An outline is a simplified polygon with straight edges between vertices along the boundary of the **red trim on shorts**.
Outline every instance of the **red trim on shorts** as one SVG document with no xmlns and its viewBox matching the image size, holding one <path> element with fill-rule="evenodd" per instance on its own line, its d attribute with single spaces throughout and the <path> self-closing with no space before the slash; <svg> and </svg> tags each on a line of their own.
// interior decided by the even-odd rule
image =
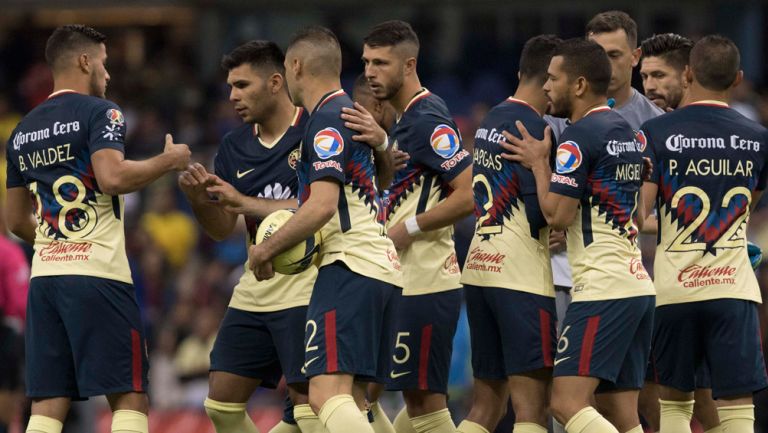
<svg viewBox="0 0 768 433">
<path fill-rule="evenodd" d="M 419 389 L 424 390 L 428 389 L 428 384 L 427 382 L 428 374 L 429 356 L 431 343 L 432 329 L 432 325 L 430 324 L 422 328 L 422 332 L 420 346 L 419 366 L 418 377 Z"/>
<path fill-rule="evenodd" d="M 588 376 L 590 373 L 591 358 L 595 339 L 599 326 L 600 316 L 593 316 L 588 319 L 583 338 L 580 356 L 579 369 L 579 376 Z"/>
<path fill-rule="evenodd" d="M 324 317 L 325 325 L 326 364 L 326 373 L 333 373 L 338 371 L 337 337 L 336 332 L 336 310 L 334 309 L 325 313 Z"/>
<path fill-rule="evenodd" d="M 133 390 L 136 392 L 143 392 L 142 385 L 142 365 L 141 342 L 140 333 L 136 330 L 131 328 L 132 352 L 132 378 Z"/>
<path fill-rule="evenodd" d="M 545 367 L 553 367 L 554 365 L 552 354 L 551 341 L 550 329 L 551 315 L 546 311 L 542 309 L 539 309 L 541 343 L 542 355 Z"/>
</svg>

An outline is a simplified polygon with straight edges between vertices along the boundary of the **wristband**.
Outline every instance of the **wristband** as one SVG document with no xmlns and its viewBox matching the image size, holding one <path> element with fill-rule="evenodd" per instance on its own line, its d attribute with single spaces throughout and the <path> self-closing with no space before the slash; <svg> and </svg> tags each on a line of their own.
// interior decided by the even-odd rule
<svg viewBox="0 0 768 433">
<path fill-rule="evenodd" d="M 406 219 L 404 223 L 407 231 L 410 236 L 415 236 L 421 233 L 423 233 L 422 232 L 417 222 L 417 220 L 416 216 L 414 216 L 407 219 Z"/>
<path fill-rule="evenodd" d="M 377 152 L 382 152 L 386 151 L 389 145 L 388 136 L 385 135 L 385 139 L 384 141 L 373 149 Z"/>
</svg>

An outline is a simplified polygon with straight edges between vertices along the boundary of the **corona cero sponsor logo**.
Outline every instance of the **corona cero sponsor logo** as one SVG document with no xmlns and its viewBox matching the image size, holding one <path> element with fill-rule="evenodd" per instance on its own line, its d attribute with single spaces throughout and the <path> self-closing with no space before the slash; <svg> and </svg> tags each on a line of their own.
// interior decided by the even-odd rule
<svg viewBox="0 0 768 433">
<path fill-rule="evenodd" d="M 401 269 L 401 264 L 399 260 L 399 257 L 397 253 L 394 249 L 390 248 L 388 248 L 386 252 L 388 260 L 389 260 L 395 270 L 400 271 Z"/>
<path fill-rule="evenodd" d="M 42 262 L 61 262 L 84 261 L 89 260 L 92 249 L 92 243 L 77 243 L 56 241 L 52 241 L 51 243 L 39 250 L 38 254 Z"/>
<path fill-rule="evenodd" d="M 455 253 L 451 253 L 446 259 L 444 263 L 444 269 L 448 271 L 449 274 L 459 274 L 460 270 L 457 257 Z"/>
<path fill-rule="evenodd" d="M 505 254 L 489 252 L 484 251 L 481 247 L 476 247 L 471 250 L 467 259 L 466 269 L 498 273 L 501 273 L 504 260 L 506 256 Z"/>
<path fill-rule="evenodd" d="M 731 266 L 703 266 L 694 264 L 679 271 L 678 280 L 684 287 L 689 288 L 702 287 L 714 285 L 731 284 L 736 284 L 735 276 L 737 271 L 735 267 Z"/>
<path fill-rule="evenodd" d="M 631 274 L 635 276 L 636 279 L 641 280 L 649 280 L 651 279 L 644 267 L 641 260 L 636 258 L 631 258 L 629 265 L 629 270 Z"/>
</svg>

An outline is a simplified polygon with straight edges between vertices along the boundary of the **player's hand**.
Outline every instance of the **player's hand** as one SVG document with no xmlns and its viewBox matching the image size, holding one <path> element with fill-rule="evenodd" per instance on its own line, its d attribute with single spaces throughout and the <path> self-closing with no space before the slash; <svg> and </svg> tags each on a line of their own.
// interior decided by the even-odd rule
<svg viewBox="0 0 768 433">
<path fill-rule="evenodd" d="M 171 134 L 166 134 L 165 137 L 164 154 L 168 155 L 171 159 L 172 170 L 184 170 L 190 165 L 191 152 L 189 148 L 186 144 L 176 143 L 173 142 L 173 138 Z"/>
<path fill-rule="evenodd" d="M 406 152 L 398 149 L 392 151 L 394 170 L 398 171 L 403 169 L 406 168 L 408 160 L 410 159 L 410 155 Z"/>
<path fill-rule="evenodd" d="M 413 237 L 408 233 L 404 223 L 399 223 L 387 230 L 387 235 L 392 241 L 396 250 L 401 251 L 409 247 L 413 241 L 414 237 Z"/>
<path fill-rule="evenodd" d="M 249 268 L 254 274 L 257 280 L 260 281 L 271 279 L 275 276 L 272 266 L 271 259 L 265 254 L 264 249 L 257 245 L 253 245 L 249 248 L 248 259 L 248 264 Z"/>
<path fill-rule="evenodd" d="M 549 248 L 551 253 L 556 254 L 566 250 L 566 240 L 565 231 L 551 230 L 549 237 Z"/>
<path fill-rule="evenodd" d="M 179 174 L 178 181 L 179 186 L 183 193 L 187 196 L 190 201 L 194 201 L 200 203 L 207 201 L 209 197 L 205 189 L 213 183 L 209 179 L 209 175 L 204 167 L 198 163 L 194 163 L 189 165 L 186 169 Z"/>
<path fill-rule="evenodd" d="M 352 136 L 352 140 L 365 143 L 374 149 L 384 143 L 387 138 L 386 131 L 380 126 L 369 112 L 360 104 L 355 101 L 354 108 L 343 107 L 341 117 L 345 122 L 346 127 L 359 133 Z"/>
<path fill-rule="evenodd" d="M 525 167 L 529 169 L 536 165 L 541 163 L 548 164 L 548 160 L 552 144 L 550 139 L 551 133 L 550 125 L 546 127 L 544 133 L 544 140 L 538 140 L 531 136 L 521 121 L 515 121 L 516 125 L 520 133 L 522 138 L 518 138 L 505 130 L 502 133 L 506 140 L 499 143 L 507 152 L 500 154 L 504 159 L 521 163 Z"/>
<path fill-rule="evenodd" d="M 643 165 L 641 177 L 644 183 L 650 181 L 651 177 L 653 173 L 653 166 L 650 158 L 648 157 L 643 157 Z"/>
<path fill-rule="evenodd" d="M 236 189 L 232 185 L 213 174 L 209 174 L 210 183 L 206 190 L 208 194 L 212 195 L 214 199 L 209 201 L 210 203 L 222 206 L 227 211 L 236 214 L 241 214 L 245 213 L 245 196 Z"/>
</svg>

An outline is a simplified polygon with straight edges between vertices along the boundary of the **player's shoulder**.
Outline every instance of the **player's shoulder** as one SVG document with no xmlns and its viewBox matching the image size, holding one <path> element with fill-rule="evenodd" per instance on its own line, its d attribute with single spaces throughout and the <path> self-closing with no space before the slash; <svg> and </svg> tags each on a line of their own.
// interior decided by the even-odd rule
<svg viewBox="0 0 768 433">
<path fill-rule="evenodd" d="M 249 123 L 244 123 L 236 128 L 232 129 L 223 136 L 219 149 L 219 152 L 228 151 L 231 147 L 240 145 L 244 142 L 253 138 L 254 134 L 254 125 Z"/>
<path fill-rule="evenodd" d="M 425 89 L 423 95 L 416 96 L 403 115 L 401 121 L 412 122 L 419 124 L 435 124 L 444 123 L 453 124 L 453 120 L 447 105 L 443 99 L 437 95 Z"/>
</svg>

